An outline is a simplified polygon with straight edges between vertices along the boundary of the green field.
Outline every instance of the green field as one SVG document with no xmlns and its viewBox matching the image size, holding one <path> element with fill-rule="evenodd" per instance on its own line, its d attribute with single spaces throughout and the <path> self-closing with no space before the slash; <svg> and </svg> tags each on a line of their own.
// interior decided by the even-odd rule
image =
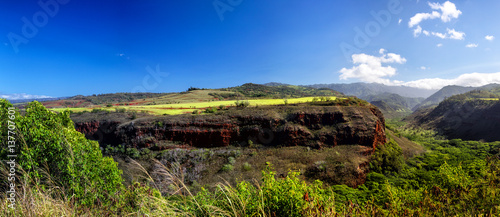
<svg viewBox="0 0 500 217">
<path fill-rule="evenodd" d="M 497 101 L 500 99 L 498 98 L 480 98 L 482 100 L 493 101 Z"/>
<path fill-rule="evenodd" d="M 195 102 L 185 103 L 164 104 L 158 105 L 132 106 L 122 106 L 102 107 L 103 110 L 115 111 L 115 109 L 126 109 L 130 111 L 136 111 L 140 112 L 142 111 L 157 115 L 164 115 L 162 114 L 173 115 L 191 113 L 195 110 L 205 110 L 206 108 L 224 106 L 235 106 L 235 102 L 238 100 L 228 100 L 226 101 Z M 285 101 L 290 104 L 299 103 L 310 102 L 316 97 L 304 97 L 300 98 L 280 99 L 263 99 L 243 100 L 249 102 L 250 106 L 271 105 L 281 105 L 285 104 Z M 91 107 L 87 108 L 54 108 L 50 110 L 60 112 L 65 110 L 69 110 L 75 112 L 90 111 L 97 107 Z M 330 99 L 335 101 L 336 97 L 332 96 L 331 95 Z"/>
</svg>

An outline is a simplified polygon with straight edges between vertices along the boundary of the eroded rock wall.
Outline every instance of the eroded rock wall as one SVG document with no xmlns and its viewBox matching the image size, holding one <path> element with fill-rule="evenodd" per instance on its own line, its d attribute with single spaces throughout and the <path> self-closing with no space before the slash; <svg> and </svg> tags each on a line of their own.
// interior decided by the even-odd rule
<svg viewBox="0 0 500 217">
<path fill-rule="evenodd" d="M 226 111 L 217 114 L 203 115 L 186 115 L 155 117 L 148 117 L 127 121 L 97 120 L 89 122 L 75 122 L 75 128 L 86 135 L 90 139 L 99 140 L 100 143 L 113 145 L 124 144 L 129 147 L 142 148 L 163 149 L 168 147 L 160 145 L 166 142 L 175 142 L 182 145 L 194 147 L 223 147 L 232 144 L 243 144 L 251 140 L 252 142 L 271 146 L 309 146 L 317 148 L 340 145 L 352 145 L 356 144 L 364 146 L 372 151 L 380 144 L 384 144 L 386 139 L 385 132 L 385 120 L 378 108 L 367 106 L 280 106 L 278 107 L 265 107 Z"/>
</svg>

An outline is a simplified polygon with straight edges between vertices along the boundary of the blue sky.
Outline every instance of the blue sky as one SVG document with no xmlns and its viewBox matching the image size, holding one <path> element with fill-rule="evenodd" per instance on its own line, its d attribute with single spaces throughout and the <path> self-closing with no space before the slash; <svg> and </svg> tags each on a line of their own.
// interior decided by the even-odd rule
<svg viewBox="0 0 500 217">
<path fill-rule="evenodd" d="M 0 95 L 19 94 L 54 96 L 66 96 L 135 91 L 162 92 L 183 91 L 190 87 L 219 88 L 239 85 L 250 82 L 256 83 L 279 82 L 293 84 L 376 82 L 392 85 L 402 85 L 436 89 L 448 84 L 470 85 L 476 86 L 492 82 L 500 82 L 500 29 L 498 25 L 500 18 L 500 1 L 494 0 L 419 1 L 413 0 L 337 0 L 300 1 L 296 0 L 229 0 L 185 1 L 175 0 L 113 1 L 41 0 L 42 6 L 35 0 L 0 1 L 0 32 L 2 36 L 0 54 Z"/>
</svg>

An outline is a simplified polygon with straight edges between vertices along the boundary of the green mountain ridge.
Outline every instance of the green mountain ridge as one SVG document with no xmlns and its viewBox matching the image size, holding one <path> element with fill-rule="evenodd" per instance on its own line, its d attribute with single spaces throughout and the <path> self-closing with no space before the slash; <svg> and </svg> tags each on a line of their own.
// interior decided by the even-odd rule
<svg viewBox="0 0 500 217">
<path fill-rule="evenodd" d="M 458 138 L 468 140 L 500 141 L 500 87 L 493 85 L 484 88 L 473 90 L 463 94 L 454 95 L 444 100 L 434 107 L 424 108 L 419 110 L 405 119 L 409 122 L 415 127 L 422 127 L 426 129 L 432 129 L 437 130 L 440 134 L 452 139 Z"/>
</svg>

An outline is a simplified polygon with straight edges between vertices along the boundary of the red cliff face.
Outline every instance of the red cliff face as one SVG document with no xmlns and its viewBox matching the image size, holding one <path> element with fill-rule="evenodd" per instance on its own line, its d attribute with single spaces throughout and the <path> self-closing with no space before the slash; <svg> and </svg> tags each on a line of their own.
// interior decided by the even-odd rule
<svg viewBox="0 0 500 217">
<path fill-rule="evenodd" d="M 75 129 L 81 133 L 85 134 L 86 138 L 98 141 L 101 146 L 112 144 L 119 144 L 120 140 L 117 138 L 116 131 L 117 126 L 121 123 L 117 121 L 105 121 L 95 120 L 90 122 L 83 122 L 79 123 L 75 122 Z"/>
<path fill-rule="evenodd" d="M 242 110 L 225 111 L 215 115 L 187 115 L 141 118 L 126 122 L 98 121 L 75 123 L 76 129 L 91 139 L 99 140 L 101 144 L 108 144 L 113 145 L 124 144 L 129 147 L 160 149 L 167 148 L 161 145 L 167 142 L 175 142 L 183 146 L 202 147 L 221 147 L 233 144 L 245 144 L 250 140 L 256 143 L 272 146 L 309 146 L 317 148 L 340 145 L 350 145 L 357 144 L 367 147 L 370 153 L 380 144 L 384 144 L 386 139 L 385 134 L 385 121 L 379 109 L 369 107 L 349 106 L 282 106 L 278 107 L 246 108 Z"/>
</svg>

